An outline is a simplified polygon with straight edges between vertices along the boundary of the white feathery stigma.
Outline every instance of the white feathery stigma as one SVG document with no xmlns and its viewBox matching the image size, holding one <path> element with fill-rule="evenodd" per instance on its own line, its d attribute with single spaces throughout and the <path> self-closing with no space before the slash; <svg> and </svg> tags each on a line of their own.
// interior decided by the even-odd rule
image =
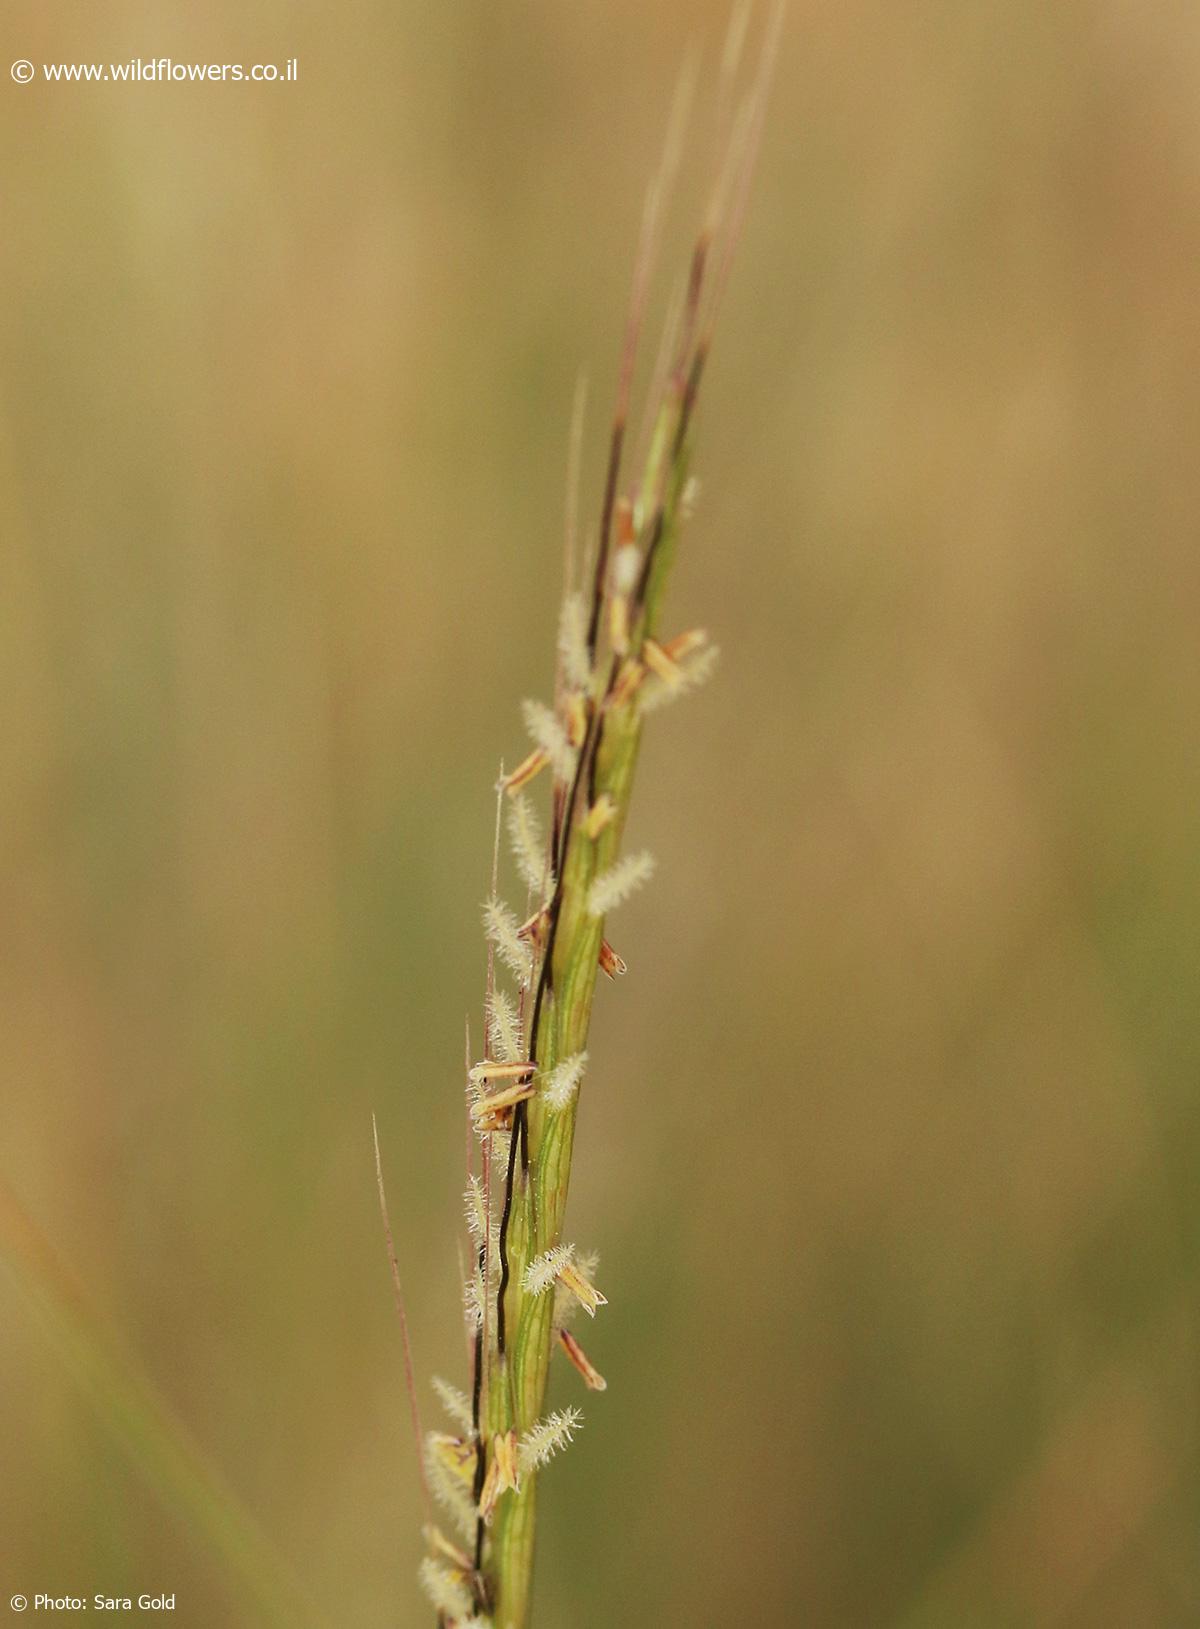
<svg viewBox="0 0 1200 1629">
<path fill-rule="evenodd" d="M 520 1062 L 524 1051 L 520 1021 L 516 1004 L 506 992 L 495 988 L 490 999 L 489 1006 L 488 1044 L 490 1057 L 500 1062 Z"/>
<path fill-rule="evenodd" d="M 594 917 L 602 917 L 625 900 L 648 880 L 655 870 L 655 859 L 646 850 L 621 858 L 593 881 L 588 896 L 588 911 Z"/>
<path fill-rule="evenodd" d="M 559 650 L 564 678 L 571 689 L 583 690 L 587 688 L 591 677 L 587 646 L 587 610 L 581 593 L 573 592 L 565 596 L 562 607 L 559 630 Z"/>
<path fill-rule="evenodd" d="M 587 1063 L 588 1054 L 583 1050 L 560 1061 L 545 1077 L 541 1089 L 542 1100 L 553 1110 L 565 1109 L 575 1096 Z"/>
<path fill-rule="evenodd" d="M 523 1474 L 545 1465 L 572 1441 L 575 1431 L 581 1428 L 583 1416 L 580 1410 L 572 1406 L 562 1411 L 555 1411 L 533 1425 L 521 1438 L 518 1453 L 518 1463 Z"/>
<path fill-rule="evenodd" d="M 526 699 L 522 704 L 522 714 L 526 729 L 534 744 L 547 754 L 556 777 L 561 780 L 569 780 L 573 774 L 575 765 L 575 753 L 568 740 L 564 726 L 553 710 L 540 701 Z"/>
<path fill-rule="evenodd" d="M 469 1333 L 473 1336 L 476 1331 L 482 1327 L 484 1302 L 484 1287 L 482 1274 L 477 1264 L 463 1283 L 463 1302 L 464 1318 Z"/>
<path fill-rule="evenodd" d="M 426 1556 L 420 1563 L 419 1573 L 421 1585 L 430 1601 L 438 1612 L 449 1618 L 461 1620 L 473 1610 L 473 1600 L 463 1574 L 445 1564 Z"/>
<path fill-rule="evenodd" d="M 464 1194 L 464 1213 L 470 1235 L 477 1247 L 482 1247 L 488 1232 L 488 1220 L 485 1196 L 482 1183 L 478 1177 L 471 1175 L 468 1180 L 468 1187 Z"/>
<path fill-rule="evenodd" d="M 617 550 L 614 558 L 613 571 L 614 585 L 618 593 L 628 595 L 637 583 L 641 568 L 642 556 L 636 544 L 626 543 Z"/>
<path fill-rule="evenodd" d="M 519 934 L 519 924 L 515 915 L 500 899 L 494 897 L 483 905 L 483 915 L 485 935 L 507 967 L 522 984 L 528 981 L 532 967 L 532 959 L 529 947 Z"/>
<path fill-rule="evenodd" d="M 508 829 L 513 855 L 519 875 L 536 898 L 540 900 L 554 892 L 554 878 L 548 863 L 546 844 L 537 815 L 529 799 L 519 792 L 510 799 L 508 814 Z"/>
<path fill-rule="evenodd" d="M 477 1252 L 483 1248 L 485 1237 L 489 1240 L 490 1254 L 494 1256 L 498 1248 L 499 1220 L 494 1215 L 489 1218 L 483 1185 L 479 1178 L 473 1175 L 468 1178 L 468 1187 L 464 1194 L 464 1214 L 469 1233 Z M 482 1305 L 482 1286 L 478 1294 Z"/>
<path fill-rule="evenodd" d="M 535 1296 L 541 1295 L 551 1288 L 561 1270 L 573 1260 L 575 1252 L 574 1244 L 562 1244 L 529 1261 L 525 1269 L 523 1283 L 526 1292 Z"/>
<path fill-rule="evenodd" d="M 450 1419 L 469 1435 L 474 1429 L 470 1402 L 462 1391 L 435 1374 L 432 1378 L 432 1386 L 438 1398 Z"/>
</svg>

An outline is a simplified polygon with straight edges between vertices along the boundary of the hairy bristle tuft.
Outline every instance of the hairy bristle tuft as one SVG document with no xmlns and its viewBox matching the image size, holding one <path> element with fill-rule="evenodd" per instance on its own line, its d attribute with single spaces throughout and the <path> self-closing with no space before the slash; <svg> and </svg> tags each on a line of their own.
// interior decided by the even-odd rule
<svg viewBox="0 0 1200 1629">
<path fill-rule="evenodd" d="M 427 1596 L 437 1611 L 450 1618 L 460 1620 L 471 1612 L 473 1607 L 472 1596 L 463 1573 L 430 1557 L 426 1557 L 421 1560 L 419 1571 L 420 1581 Z"/>
<path fill-rule="evenodd" d="M 553 1068 L 545 1078 L 541 1088 L 541 1095 L 548 1107 L 557 1111 L 565 1109 L 575 1096 L 587 1063 L 588 1055 L 586 1050 L 565 1058 Z"/>
<path fill-rule="evenodd" d="M 491 1057 L 501 1062 L 513 1062 L 520 1061 L 525 1051 L 516 1002 L 502 989 L 494 989 L 488 1004 L 488 1050 Z"/>
<path fill-rule="evenodd" d="M 484 1288 L 482 1274 L 477 1265 L 465 1280 L 463 1286 L 463 1304 L 464 1318 L 468 1332 L 472 1337 L 483 1324 Z"/>
<path fill-rule="evenodd" d="M 483 1247 L 488 1231 L 487 1210 L 483 1186 L 478 1176 L 472 1175 L 468 1177 L 468 1187 L 464 1195 L 464 1212 L 468 1230 L 473 1242 L 479 1247 Z"/>
<path fill-rule="evenodd" d="M 437 1375 L 432 1377 L 433 1388 L 448 1416 L 466 1433 L 471 1433 L 474 1428 L 470 1402 L 463 1392 Z"/>
<path fill-rule="evenodd" d="M 574 1433 L 582 1427 L 583 1414 L 577 1407 L 569 1407 L 562 1411 L 555 1411 L 536 1423 L 521 1438 L 518 1455 L 520 1469 L 524 1473 L 545 1465 L 572 1441 Z"/>
<path fill-rule="evenodd" d="M 595 917 L 602 917 L 637 891 L 654 874 L 655 860 L 647 851 L 623 857 L 593 881 L 588 896 L 588 912 Z"/>
<path fill-rule="evenodd" d="M 559 646 L 563 675 L 568 686 L 577 690 L 585 690 L 590 682 L 591 672 L 587 646 L 587 609 L 582 595 L 575 591 L 566 595 L 562 605 L 559 630 Z"/>
<path fill-rule="evenodd" d="M 522 984 L 528 981 L 532 968 L 532 955 L 528 944 L 520 937 L 518 920 L 510 908 L 494 896 L 482 906 L 485 934 L 502 961 Z"/>
<path fill-rule="evenodd" d="M 541 702 L 527 699 L 522 704 L 522 714 L 527 732 L 536 746 L 546 753 L 557 779 L 565 781 L 570 779 L 574 772 L 575 754 L 568 739 L 565 727 L 554 711 Z"/>
<path fill-rule="evenodd" d="M 511 799 L 508 815 L 508 829 L 514 859 L 519 875 L 535 898 L 541 900 L 554 892 L 554 879 L 549 867 L 546 844 L 537 815 L 525 794 L 519 792 Z"/>
<path fill-rule="evenodd" d="M 571 1263 L 576 1249 L 573 1244 L 562 1244 L 529 1261 L 525 1269 L 523 1282 L 526 1292 L 534 1296 L 541 1295 L 551 1288 L 562 1269 Z"/>
</svg>

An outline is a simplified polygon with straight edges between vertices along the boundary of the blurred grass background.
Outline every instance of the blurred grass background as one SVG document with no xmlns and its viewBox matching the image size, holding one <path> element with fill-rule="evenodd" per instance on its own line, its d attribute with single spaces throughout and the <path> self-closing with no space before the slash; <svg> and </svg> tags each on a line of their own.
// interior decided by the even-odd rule
<svg viewBox="0 0 1200 1629">
<path fill-rule="evenodd" d="M 1200 14 L 1181 4 L 793 0 L 751 218 L 706 389 L 698 460 L 705 490 L 676 581 L 677 621 L 709 624 L 726 652 L 719 683 L 653 724 L 632 836 L 665 862 L 618 926 L 631 977 L 601 993 L 572 1203 L 572 1234 L 601 1250 L 609 1307 L 587 1342 L 610 1383 L 576 1449 L 547 1476 L 540 1567 L 543 1626 L 790 1624 L 815 1629 L 1173 1628 L 1200 1623 L 1197 1223 L 1200 906 L 1198 672 Z M 577 367 L 593 381 L 585 498 L 593 514 L 641 195 L 687 43 L 716 59 L 726 4 L 208 6 L 187 16 L 128 0 L 72 16 L 9 0 L 10 57 L 300 62 L 296 86 L 3 86 L 0 341 L 0 776 L 2 1178 L 122 1346 L 331 1623 L 357 1629 L 427 1622 L 413 1585 L 420 1518 L 371 1168 L 370 1111 L 377 1111 L 421 1371 L 463 1376 L 457 1285 L 463 1011 L 477 1008 L 494 768 L 519 750 L 516 700 L 548 688 L 568 415 Z M 29 1593 L 177 1591 L 181 1625 L 261 1621 L 208 1535 L 117 1446 L 37 1303 L 59 1272 L 37 1253 L 0 1279 L 0 1583 Z M 708 165 L 703 106 L 670 249 L 683 253 Z"/>
</svg>

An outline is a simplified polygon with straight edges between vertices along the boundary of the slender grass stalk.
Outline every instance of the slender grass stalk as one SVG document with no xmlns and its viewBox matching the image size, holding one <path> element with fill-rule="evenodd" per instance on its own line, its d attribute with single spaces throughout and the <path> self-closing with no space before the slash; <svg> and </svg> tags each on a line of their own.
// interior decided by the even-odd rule
<svg viewBox="0 0 1200 1629">
<path fill-rule="evenodd" d="M 476 1260 L 464 1291 L 473 1359 L 471 1396 L 439 1383 L 439 1393 L 458 1429 L 428 1436 L 425 1463 L 430 1488 L 460 1530 L 454 1539 L 432 1527 L 421 1579 L 444 1626 L 522 1629 L 529 1623 L 538 1484 L 541 1470 L 580 1426 L 579 1410 L 543 1413 L 551 1355 L 560 1349 L 592 1391 L 605 1386 L 566 1321 L 579 1306 L 592 1315 L 606 1302 L 592 1281 L 594 1266 L 564 1239 L 564 1225 L 579 1101 L 597 973 L 618 977 L 625 965 L 606 938 L 607 914 L 650 876 L 652 860 L 620 853 L 646 714 L 703 681 L 716 654 L 702 630 L 663 634 L 664 594 L 694 490 L 690 469 L 697 400 L 712 342 L 713 325 L 745 206 L 781 18 L 775 12 L 756 83 L 732 126 L 708 213 L 692 254 L 685 292 L 672 317 L 649 411 L 645 457 L 636 479 L 622 491 L 622 467 L 637 352 L 663 199 L 681 145 L 675 118 L 661 171 L 647 198 L 622 358 L 597 539 L 586 593 L 568 580 L 562 613 L 553 705 L 524 704 L 532 751 L 501 783 L 516 869 L 534 907 L 523 923 L 494 894 L 483 910 L 489 947 L 485 1057 L 467 1071 L 471 1120 L 482 1144 L 481 1177 L 471 1176 L 466 1209 Z M 746 21 L 738 11 L 723 68 L 732 77 Z M 528 789 L 550 783 L 546 839 Z M 571 554 L 575 529 L 573 503 L 568 528 Z"/>
</svg>

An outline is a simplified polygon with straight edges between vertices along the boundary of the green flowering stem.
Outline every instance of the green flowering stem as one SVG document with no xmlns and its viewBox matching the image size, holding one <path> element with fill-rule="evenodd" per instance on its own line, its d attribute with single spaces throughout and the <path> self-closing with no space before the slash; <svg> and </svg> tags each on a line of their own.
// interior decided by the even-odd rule
<svg viewBox="0 0 1200 1629">
<path fill-rule="evenodd" d="M 586 1048 L 605 922 L 587 908 L 593 884 L 617 859 L 630 800 L 643 726 L 636 695 L 616 706 L 608 705 L 618 669 L 616 662 L 603 695 L 597 699 L 564 832 L 560 879 L 552 909 L 553 937 L 532 1052 L 543 1075 Z M 542 1414 L 553 1340 L 553 1293 L 529 1294 L 522 1285 L 528 1262 L 562 1244 L 578 1100 L 556 1110 L 536 1095 L 523 1106 L 529 1165 L 525 1176 L 517 1150 L 508 1238 L 510 1271 L 505 1322 L 513 1337 L 504 1356 L 494 1358 L 490 1394 L 495 1404 L 489 1430 L 526 1432 Z M 520 1489 L 501 1500 L 490 1540 L 496 1629 L 521 1629 L 528 1621 L 535 1535 L 536 1470 L 525 1474 Z M 688 461 L 686 434 L 675 448 L 665 501 L 646 523 L 657 533 L 643 604 L 634 623 L 633 649 L 656 631 L 661 600 L 674 550 Z M 658 483 L 656 462 L 669 435 L 677 435 L 683 408 L 678 396 L 663 406 L 642 491 L 654 492 Z M 594 839 L 585 830 L 582 792 L 591 788 L 590 805 L 606 794 L 615 807 L 612 819 Z"/>
<path fill-rule="evenodd" d="M 663 348 L 664 368 L 650 398 L 654 417 L 639 481 L 622 497 L 621 468 L 638 338 L 645 306 L 655 224 L 675 145 L 670 139 L 662 177 L 648 196 L 618 387 L 600 525 L 587 602 L 569 583 L 561 622 L 554 707 L 527 700 L 522 709 L 534 749 L 503 781 L 517 871 L 536 908 L 525 924 L 494 894 L 483 909 L 489 954 L 486 1056 L 467 1070 L 474 1127 L 483 1139 L 483 1180 L 470 1173 L 466 1210 L 477 1259 L 465 1296 L 474 1363 L 470 1398 L 441 1383 L 439 1393 L 458 1431 L 430 1433 L 426 1446 L 430 1490 L 458 1529 L 452 1538 L 432 1527 L 421 1579 L 443 1629 L 526 1629 L 530 1621 L 539 1473 L 579 1425 L 578 1409 L 544 1412 L 551 1355 L 558 1344 L 590 1389 L 605 1385 L 563 1320 L 573 1300 L 593 1315 L 605 1301 L 564 1235 L 577 1112 L 598 971 L 617 976 L 625 966 L 604 937 L 607 912 L 651 874 L 650 856 L 620 854 L 647 712 L 704 682 L 716 653 L 699 629 L 659 642 L 660 613 L 690 497 L 690 434 L 716 313 L 745 204 L 782 14 L 777 5 L 768 28 L 755 89 L 732 124 L 708 219 L 695 244 L 684 298 Z M 549 768 L 553 829 L 546 844 L 523 787 Z M 497 962 L 513 977 L 518 997 L 495 987 Z M 742 37 L 735 28 L 725 66 L 732 74 Z"/>
</svg>

